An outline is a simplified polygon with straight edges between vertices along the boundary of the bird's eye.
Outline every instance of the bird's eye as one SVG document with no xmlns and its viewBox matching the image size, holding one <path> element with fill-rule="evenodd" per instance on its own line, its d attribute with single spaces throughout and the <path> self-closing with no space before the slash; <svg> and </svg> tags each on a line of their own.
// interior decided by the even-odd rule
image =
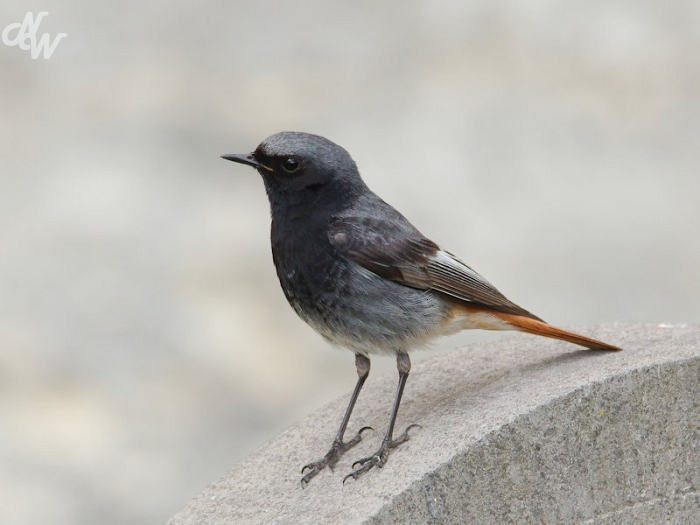
<svg viewBox="0 0 700 525">
<path fill-rule="evenodd" d="M 299 161 L 295 157 L 290 157 L 283 161 L 282 166 L 285 171 L 289 173 L 294 173 L 299 169 L 300 165 Z"/>
</svg>

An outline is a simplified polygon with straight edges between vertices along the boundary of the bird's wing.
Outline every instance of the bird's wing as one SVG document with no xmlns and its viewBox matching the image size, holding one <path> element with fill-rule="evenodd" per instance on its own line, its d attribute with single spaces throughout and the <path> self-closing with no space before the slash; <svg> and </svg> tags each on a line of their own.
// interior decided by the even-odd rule
<svg viewBox="0 0 700 525">
<path fill-rule="evenodd" d="M 335 217 L 330 221 L 329 240 L 336 250 L 350 260 L 381 277 L 417 289 L 438 291 L 465 302 L 503 312 L 539 319 L 509 300 L 484 278 L 456 257 L 422 235 L 396 211 L 397 216 L 390 219 L 367 216 L 349 216 Z"/>
</svg>

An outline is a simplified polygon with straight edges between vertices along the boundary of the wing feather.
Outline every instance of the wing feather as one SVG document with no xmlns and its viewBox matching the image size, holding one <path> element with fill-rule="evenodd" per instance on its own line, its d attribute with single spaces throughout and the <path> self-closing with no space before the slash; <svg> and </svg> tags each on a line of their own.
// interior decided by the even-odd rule
<svg viewBox="0 0 700 525">
<path fill-rule="evenodd" d="M 389 220 L 377 217 L 359 217 L 353 216 L 333 217 L 329 231 L 329 240 L 336 250 L 350 260 L 379 276 L 413 288 L 437 291 L 465 302 L 503 312 L 525 316 L 532 319 L 541 320 L 509 300 L 485 279 L 459 259 L 425 237 L 402 216 L 392 209 L 398 216 Z"/>
</svg>

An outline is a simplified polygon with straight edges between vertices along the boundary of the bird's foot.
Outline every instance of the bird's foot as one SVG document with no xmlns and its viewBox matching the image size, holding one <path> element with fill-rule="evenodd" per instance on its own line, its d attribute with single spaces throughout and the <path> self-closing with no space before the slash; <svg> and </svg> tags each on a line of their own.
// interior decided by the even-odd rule
<svg viewBox="0 0 700 525">
<path fill-rule="evenodd" d="M 392 450 L 410 439 L 409 430 L 415 427 L 422 428 L 417 424 L 410 424 L 401 436 L 394 440 L 383 440 L 382 444 L 378 451 L 374 454 L 358 460 L 351 466 L 354 468 L 358 465 L 360 467 L 344 477 L 343 484 L 349 478 L 356 479 L 376 466 L 381 468 L 386 464 L 389 455 Z"/>
<path fill-rule="evenodd" d="M 326 467 L 333 470 L 336 464 L 342 455 L 361 441 L 363 432 L 367 430 L 374 430 L 370 427 L 366 426 L 361 428 L 353 438 L 346 442 L 335 440 L 327 454 L 321 460 L 305 465 L 300 472 L 303 473 L 308 470 L 301 480 L 302 489 L 314 477 Z"/>
</svg>

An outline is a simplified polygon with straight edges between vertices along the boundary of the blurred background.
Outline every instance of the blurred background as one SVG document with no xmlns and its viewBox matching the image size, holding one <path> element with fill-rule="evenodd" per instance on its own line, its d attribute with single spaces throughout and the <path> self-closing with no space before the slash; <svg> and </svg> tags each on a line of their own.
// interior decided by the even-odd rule
<svg viewBox="0 0 700 525">
<path fill-rule="evenodd" d="M 611 0 L 580 3 L 540 0 L 360 1 L 154 1 L 115 3 L 69 0 L 4 0 L 0 9 L 0 29 L 46 10 L 38 34 L 67 32 L 50 59 L 32 59 L 28 50 L 0 45 L 0 524 L 161 524 L 236 463 L 293 422 L 353 387 L 356 377 L 351 353 L 331 348 L 291 312 L 279 288 L 270 255 L 268 203 L 256 172 L 220 159 L 219 154 L 251 152 L 264 137 L 285 129 L 321 134 L 349 149 L 369 185 L 430 237 L 465 260 L 513 300 L 554 324 L 577 327 L 615 321 L 697 322 L 700 315 L 700 173 L 700 2 Z M 494 335 L 473 332 L 444 340 L 435 349 L 452 348 Z M 395 373 L 393 360 L 376 358 L 373 373 Z"/>
</svg>

